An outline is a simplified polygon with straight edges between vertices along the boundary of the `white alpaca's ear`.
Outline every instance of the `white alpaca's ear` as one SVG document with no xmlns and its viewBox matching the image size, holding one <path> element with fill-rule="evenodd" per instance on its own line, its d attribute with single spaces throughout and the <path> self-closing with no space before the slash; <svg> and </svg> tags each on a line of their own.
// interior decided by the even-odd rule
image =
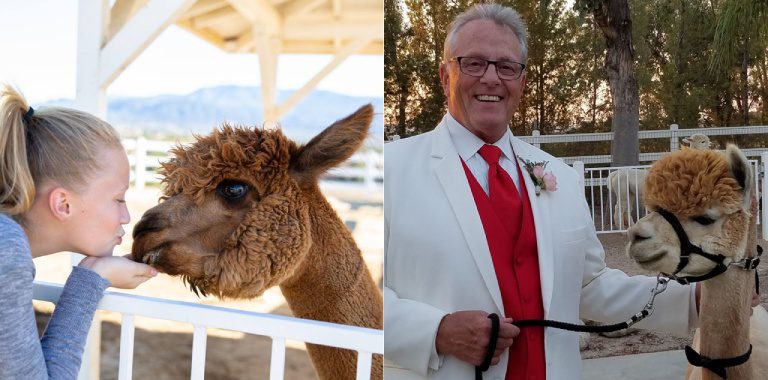
<svg viewBox="0 0 768 380">
<path fill-rule="evenodd" d="M 743 208 L 748 209 L 751 200 L 751 194 L 754 190 L 754 183 L 751 165 L 749 163 L 746 157 L 740 149 L 735 144 L 728 144 L 725 152 L 727 161 L 729 165 L 731 173 L 738 183 L 742 188 L 743 198 Z"/>
</svg>

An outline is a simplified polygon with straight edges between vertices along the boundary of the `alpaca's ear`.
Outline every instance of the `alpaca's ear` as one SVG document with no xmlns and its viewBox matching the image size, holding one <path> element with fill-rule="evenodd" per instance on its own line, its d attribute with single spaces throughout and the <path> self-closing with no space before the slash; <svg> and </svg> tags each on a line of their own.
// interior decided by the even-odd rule
<svg viewBox="0 0 768 380">
<path fill-rule="evenodd" d="M 726 158 L 730 168 L 731 173 L 743 190 L 745 206 L 748 206 L 751 199 L 750 195 L 754 190 L 753 186 L 754 184 L 752 170 L 751 166 L 743 153 L 736 145 L 728 144 L 726 150 Z"/>
<path fill-rule="evenodd" d="M 369 127 L 374 113 L 372 105 L 368 104 L 345 118 L 337 121 L 327 128 L 305 145 L 300 147 L 291 156 L 291 175 L 301 184 L 314 183 L 323 172 L 338 165 L 347 159 L 361 147 L 368 134 Z"/>
</svg>

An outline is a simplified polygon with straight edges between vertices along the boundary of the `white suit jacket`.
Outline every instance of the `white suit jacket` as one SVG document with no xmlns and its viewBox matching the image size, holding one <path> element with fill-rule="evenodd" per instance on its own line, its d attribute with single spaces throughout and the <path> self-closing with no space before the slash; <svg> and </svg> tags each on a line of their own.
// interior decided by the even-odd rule
<svg viewBox="0 0 768 380">
<path fill-rule="evenodd" d="M 385 379 L 473 379 L 473 366 L 449 356 L 439 358 L 433 354 L 437 328 L 444 315 L 458 310 L 482 310 L 504 316 L 502 300 L 483 227 L 459 158 L 443 120 L 434 131 L 385 145 L 385 274 Z M 580 317 L 610 323 L 623 322 L 643 308 L 655 283 L 655 278 L 640 276 L 630 277 L 618 270 L 607 268 L 604 261 L 604 252 L 597 236 L 577 173 L 558 159 L 513 137 L 513 149 L 520 166 L 520 157 L 531 161 L 548 161 L 547 169 L 557 177 L 558 189 L 553 192 L 542 191 L 538 197 L 528 173 L 521 167 L 535 221 L 544 315 L 546 319 L 577 323 Z M 671 284 L 657 299 L 654 315 L 635 326 L 687 335 L 698 320 L 692 287 Z M 545 331 L 546 379 L 581 379 L 581 364 L 577 333 L 547 327 Z M 508 358 L 505 352 L 500 363 L 486 371 L 485 379 L 504 379 Z"/>
</svg>

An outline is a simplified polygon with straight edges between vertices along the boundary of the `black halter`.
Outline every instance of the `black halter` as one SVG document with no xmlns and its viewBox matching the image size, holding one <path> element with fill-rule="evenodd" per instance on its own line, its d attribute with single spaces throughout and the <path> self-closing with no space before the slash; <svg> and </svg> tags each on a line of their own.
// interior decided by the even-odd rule
<svg viewBox="0 0 768 380">
<path fill-rule="evenodd" d="M 740 267 L 746 270 L 750 270 L 754 269 L 759 265 L 760 259 L 759 257 L 762 252 L 762 248 L 758 246 L 758 254 L 756 257 L 746 258 L 736 262 L 732 262 L 728 264 L 723 263 L 727 257 L 721 254 L 713 254 L 705 252 L 699 247 L 692 244 L 679 221 L 673 214 L 666 210 L 658 208 L 657 212 L 672 226 L 678 237 L 680 244 L 680 261 L 673 274 L 663 274 L 683 285 L 691 283 L 703 281 L 714 277 L 723 273 L 732 265 Z M 688 264 L 692 254 L 697 254 L 717 264 L 710 272 L 699 276 L 684 276 L 680 277 L 676 275 L 685 268 Z"/>
</svg>

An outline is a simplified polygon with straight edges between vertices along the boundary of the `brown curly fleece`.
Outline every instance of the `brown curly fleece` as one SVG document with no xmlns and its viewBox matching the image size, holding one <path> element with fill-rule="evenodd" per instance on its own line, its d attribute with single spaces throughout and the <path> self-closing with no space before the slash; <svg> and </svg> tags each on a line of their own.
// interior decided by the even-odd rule
<svg viewBox="0 0 768 380">
<path fill-rule="evenodd" d="M 716 151 L 685 148 L 662 158 L 653 164 L 645 180 L 644 199 L 645 205 L 651 209 L 663 208 L 677 215 L 688 217 L 704 214 L 707 209 L 714 207 L 720 207 L 727 215 L 741 209 L 742 199 L 742 190 L 735 179 L 731 176 L 729 166 L 723 153 Z"/>
<path fill-rule="evenodd" d="M 233 298 L 255 298 L 272 286 L 279 285 L 294 314 L 298 317 L 378 329 L 383 328 L 383 302 L 381 292 L 374 282 L 349 230 L 321 193 L 317 181 L 322 173 L 347 159 L 363 144 L 373 115 L 372 106 L 365 106 L 350 116 L 336 122 L 305 145 L 299 146 L 277 130 L 256 129 L 226 125 L 206 136 L 198 136 L 192 145 L 175 147 L 171 152 L 175 157 L 162 165 L 164 201 L 146 213 L 134 229 L 133 257 L 138 261 L 150 262 L 161 271 L 182 276 L 195 291 Z M 308 350 L 321 379 L 355 379 L 356 352 L 308 344 Z M 250 190 L 242 200 L 229 202 L 218 193 L 221 184 L 232 180 L 246 184 Z M 382 379 L 382 357 L 375 355 L 372 369 L 372 379 Z M 157 259 L 144 260 L 155 254 Z"/>
</svg>

